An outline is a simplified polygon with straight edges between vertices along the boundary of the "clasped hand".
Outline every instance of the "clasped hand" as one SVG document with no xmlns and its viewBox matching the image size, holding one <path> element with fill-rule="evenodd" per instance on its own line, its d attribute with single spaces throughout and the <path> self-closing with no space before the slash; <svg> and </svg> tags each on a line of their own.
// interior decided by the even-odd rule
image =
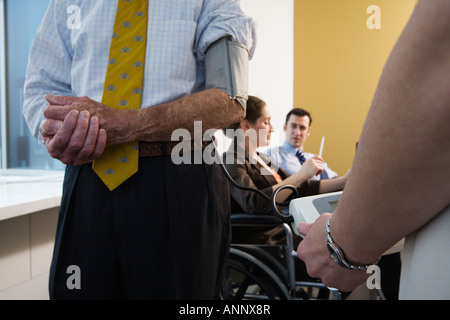
<svg viewBox="0 0 450 320">
<path fill-rule="evenodd" d="M 65 164 L 80 165 L 91 162 L 102 154 L 106 146 L 112 143 L 113 139 L 122 133 L 119 133 L 120 123 L 117 119 L 120 118 L 119 111 L 86 97 L 55 96 L 47 95 L 46 98 L 49 104 L 44 111 L 45 120 L 40 124 L 40 132 L 43 138 L 45 146 L 52 157 L 58 159 Z"/>
</svg>

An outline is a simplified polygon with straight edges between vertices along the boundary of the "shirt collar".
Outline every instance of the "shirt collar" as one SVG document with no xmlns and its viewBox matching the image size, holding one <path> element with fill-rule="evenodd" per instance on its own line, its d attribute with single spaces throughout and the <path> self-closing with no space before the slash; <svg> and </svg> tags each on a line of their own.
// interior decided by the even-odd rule
<svg viewBox="0 0 450 320">
<path fill-rule="evenodd" d="M 297 150 L 301 152 L 303 152 L 303 148 L 297 149 L 299 148 L 296 148 L 286 141 L 285 141 L 282 146 L 282 148 L 286 150 L 288 152 L 296 153 L 297 151 Z"/>
</svg>

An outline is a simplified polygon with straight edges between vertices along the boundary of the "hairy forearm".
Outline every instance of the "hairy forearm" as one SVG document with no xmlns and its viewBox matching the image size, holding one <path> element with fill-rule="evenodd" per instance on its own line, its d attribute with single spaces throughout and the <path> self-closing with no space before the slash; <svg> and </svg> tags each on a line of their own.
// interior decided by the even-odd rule
<svg viewBox="0 0 450 320">
<path fill-rule="evenodd" d="M 59 96 L 47 95 L 46 98 L 49 104 L 44 111 L 44 116 L 46 120 L 41 123 L 40 131 L 44 139 L 46 147 L 51 155 L 67 164 L 80 164 L 90 162 L 101 154 L 105 147 L 122 143 L 141 141 L 172 141 L 172 133 L 177 129 L 184 129 L 181 135 L 175 136 L 173 140 L 188 139 L 202 139 L 206 130 L 225 128 L 234 122 L 238 122 L 245 117 L 245 111 L 239 103 L 231 99 L 223 92 L 217 89 L 209 89 L 162 105 L 144 109 L 116 109 L 86 97 Z M 199 121 L 201 128 L 194 128 L 194 121 Z M 212 130 L 208 133 L 213 134 L 215 130 Z"/>
<path fill-rule="evenodd" d="M 126 130 L 128 134 L 124 136 L 112 137 L 108 144 L 122 143 L 122 137 L 131 141 L 171 141 L 171 137 L 174 130 L 183 128 L 189 131 L 192 137 L 194 137 L 194 121 L 201 121 L 202 133 L 209 129 L 219 129 L 228 127 L 230 124 L 241 121 L 245 117 L 245 113 L 241 105 L 236 101 L 229 98 L 223 91 L 216 89 L 211 89 L 187 96 L 172 102 L 150 108 L 129 111 L 126 117 L 128 117 Z"/>
<path fill-rule="evenodd" d="M 370 263 L 398 240 L 420 227 L 446 206 L 450 201 L 450 171 L 448 167 L 450 160 L 450 128 L 448 124 L 450 117 L 450 95 L 448 90 L 450 69 L 450 29 L 448 25 L 448 16 L 441 11 L 450 12 L 450 7 L 447 1 L 420 2 L 413 18 L 413 23 L 409 23 L 393 51 L 385 67 L 360 139 L 352 171 L 331 222 L 331 231 L 335 240 L 343 249 L 349 260 L 360 263 Z"/>
</svg>

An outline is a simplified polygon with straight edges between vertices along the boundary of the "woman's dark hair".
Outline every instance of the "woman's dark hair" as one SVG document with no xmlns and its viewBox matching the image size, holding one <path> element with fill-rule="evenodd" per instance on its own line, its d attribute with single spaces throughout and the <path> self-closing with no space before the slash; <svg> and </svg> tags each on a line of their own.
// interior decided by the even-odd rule
<svg viewBox="0 0 450 320">
<path fill-rule="evenodd" d="M 247 119 L 252 124 L 256 123 L 257 119 L 261 117 L 263 108 L 266 106 L 266 103 L 262 100 L 254 96 L 249 96 L 248 99 L 247 104 L 246 115 L 245 119 Z"/>
<path fill-rule="evenodd" d="M 254 96 L 249 95 L 248 98 L 246 111 L 246 115 L 244 119 L 248 120 L 252 124 L 256 123 L 257 119 L 262 115 L 262 111 L 266 104 L 264 101 Z M 228 129 L 236 130 L 240 128 L 240 122 L 238 122 L 233 124 L 227 128 Z M 224 133 L 226 133 L 226 128 L 225 130 L 224 128 Z"/>
</svg>

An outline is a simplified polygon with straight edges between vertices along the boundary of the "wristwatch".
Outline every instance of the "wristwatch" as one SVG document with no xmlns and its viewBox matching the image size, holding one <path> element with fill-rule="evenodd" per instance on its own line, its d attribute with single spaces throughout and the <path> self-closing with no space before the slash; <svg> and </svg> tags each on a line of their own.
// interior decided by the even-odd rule
<svg viewBox="0 0 450 320">
<path fill-rule="evenodd" d="M 367 265 L 353 265 L 347 262 L 343 253 L 339 246 L 335 243 L 330 233 L 330 224 L 331 216 L 327 222 L 325 231 L 326 233 L 326 245 L 329 252 L 334 261 L 340 266 L 345 268 L 349 270 L 362 271 L 367 270 L 370 266 L 378 263 L 378 258 L 374 263 Z"/>
</svg>

